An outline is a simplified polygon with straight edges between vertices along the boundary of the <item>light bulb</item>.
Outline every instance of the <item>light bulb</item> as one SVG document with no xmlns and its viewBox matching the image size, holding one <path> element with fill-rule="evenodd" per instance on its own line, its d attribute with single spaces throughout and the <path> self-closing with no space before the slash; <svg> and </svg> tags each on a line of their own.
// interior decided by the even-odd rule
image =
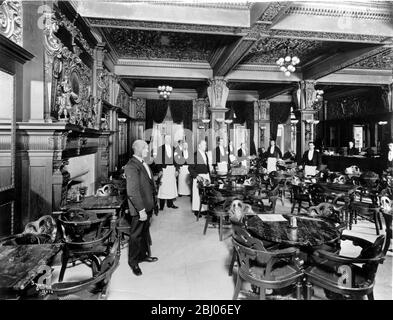
<svg viewBox="0 0 393 320">
<path fill-rule="evenodd" d="M 293 65 L 289 65 L 288 68 L 289 71 L 292 72 L 296 69 L 295 68 Z"/>
<path fill-rule="evenodd" d="M 288 71 L 287 70 L 284 74 L 288 77 L 292 74 Z"/>
<path fill-rule="evenodd" d="M 279 58 L 276 62 L 277 65 L 280 65 L 280 61 Z"/>
<path fill-rule="evenodd" d="M 280 67 L 280 71 L 285 72 L 287 71 L 286 67 L 282 66 Z"/>
<path fill-rule="evenodd" d="M 286 56 L 285 59 L 286 63 L 287 62 L 291 61 L 291 57 L 290 56 Z"/>
</svg>

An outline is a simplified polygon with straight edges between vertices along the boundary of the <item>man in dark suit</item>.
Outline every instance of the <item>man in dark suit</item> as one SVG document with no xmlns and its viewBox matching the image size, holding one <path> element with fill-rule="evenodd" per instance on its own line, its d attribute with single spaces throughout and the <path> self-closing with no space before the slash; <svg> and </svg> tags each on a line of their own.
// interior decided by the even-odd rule
<svg viewBox="0 0 393 320">
<path fill-rule="evenodd" d="M 319 152 L 315 150 L 315 145 L 313 141 L 311 141 L 307 144 L 309 145 L 309 150 L 305 151 L 302 158 L 302 164 L 305 168 L 305 166 L 316 167 L 315 169 L 318 170 L 321 164 L 321 156 Z"/>
<path fill-rule="evenodd" d="M 150 244 L 149 231 L 150 221 L 153 211 L 157 210 L 156 197 L 156 192 L 152 172 L 147 164 L 144 160 L 147 156 L 148 152 L 148 146 L 146 142 L 142 140 L 136 140 L 132 146 L 134 154 L 125 167 L 125 173 L 127 181 L 127 193 L 130 216 L 131 216 L 130 227 L 129 247 L 128 262 L 134 274 L 138 276 L 142 274 L 141 268 L 140 270 L 138 263 L 143 261 L 150 262 L 155 262 L 159 258 L 149 256 L 149 248 Z"/>
<path fill-rule="evenodd" d="M 359 154 L 358 149 L 354 147 L 354 143 L 353 141 L 349 141 L 349 146 L 347 151 L 347 155 L 350 156 L 357 155 Z"/>
<path fill-rule="evenodd" d="M 393 141 L 392 141 L 388 143 L 388 150 L 385 157 L 386 161 L 385 159 L 386 170 L 393 171 Z"/>
<path fill-rule="evenodd" d="M 217 148 L 216 146 L 215 151 L 213 163 L 216 170 L 221 170 L 220 169 L 220 167 L 219 163 L 222 163 L 222 165 L 226 166 L 226 170 L 228 170 L 229 158 L 229 154 L 228 149 L 224 147 L 224 140 L 222 137 L 218 137 L 217 141 L 218 143 Z"/>
</svg>

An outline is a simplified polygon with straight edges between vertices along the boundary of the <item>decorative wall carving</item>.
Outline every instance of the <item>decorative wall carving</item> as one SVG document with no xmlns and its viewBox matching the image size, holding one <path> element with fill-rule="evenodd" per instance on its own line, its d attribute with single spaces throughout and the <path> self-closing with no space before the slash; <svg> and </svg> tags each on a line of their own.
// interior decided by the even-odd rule
<svg viewBox="0 0 393 320">
<path fill-rule="evenodd" d="M 258 107 L 259 110 L 259 114 L 255 116 L 254 115 L 254 119 L 265 120 L 269 120 L 270 102 L 267 100 L 257 100 L 256 103 Z"/>
<path fill-rule="evenodd" d="M 212 79 L 209 79 L 208 84 L 209 82 L 209 88 L 208 86 L 207 91 L 211 108 L 225 108 L 226 103 L 229 92 L 229 90 L 227 86 L 227 81 L 223 78 L 220 77 L 216 77 Z"/>
<path fill-rule="evenodd" d="M 146 99 L 136 98 L 131 98 L 130 111 L 130 116 L 135 119 L 140 120 L 144 120 L 146 117 Z"/>
<path fill-rule="evenodd" d="M 262 21 L 266 21 L 271 22 L 284 7 L 288 4 L 284 1 L 277 2 L 279 1 L 275 2 L 273 2 L 269 4 L 268 8 L 266 9 L 262 15 L 259 20 Z"/>
<path fill-rule="evenodd" d="M 203 119 L 203 114 L 205 109 L 208 107 L 209 103 L 209 99 L 207 98 L 198 98 L 193 100 L 193 120 L 199 120 Z"/>
<path fill-rule="evenodd" d="M 59 120 L 78 125 L 83 127 L 94 128 L 97 120 L 97 114 L 96 105 L 93 96 L 91 95 L 92 71 L 82 62 L 80 58 L 65 47 L 63 47 L 60 54 L 56 55 L 56 59 L 53 65 L 57 75 L 54 80 L 57 85 L 52 93 L 54 102 L 52 105 L 52 115 Z"/>
<path fill-rule="evenodd" d="M 126 114 L 130 113 L 129 112 L 129 97 L 126 91 L 120 86 L 119 91 L 116 102 L 116 106 L 117 106 L 123 109 Z"/>
<path fill-rule="evenodd" d="M 58 24 L 60 26 L 62 26 L 67 29 L 67 30 L 72 36 L 74 41 L 75 38 L 79 43 L 80 43 L 84 50 L 92 56 L 93 56 L 94 51 L 90 46 L 83 36 L 82 32 L 77 28 L 73 22 L 69 21 L 65 15 L 61 13 L 60 12 L 60 16 Z"/>
<path fill-rule="evenodd" d="M 0 34 L 1 34 L 8 38 L 12 41 L 21 46 L 23 45 L 23 39 L 22 34 L 23 36 L 22 15 L 22 1 L 11 1 L 7 0 L 2 2 L 0 5 Z"/>
<path fill-rule="evenodd" d="M 106 32 L 109 40 L 120 58 L 147 59 L 147 60 L 162 59 L 193 61 L 207 61 L 216 47 L 222 41 L 222 36 L 218 36 L 199 34 L 195 34 L 171 32 L 167 32 L 140 30 L 122 29 L 108 28 Z"/>
</svg>

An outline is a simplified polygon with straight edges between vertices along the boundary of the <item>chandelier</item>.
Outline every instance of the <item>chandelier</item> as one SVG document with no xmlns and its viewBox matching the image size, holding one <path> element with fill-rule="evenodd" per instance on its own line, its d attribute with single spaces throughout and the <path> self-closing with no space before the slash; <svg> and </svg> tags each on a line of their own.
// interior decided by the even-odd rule
<svg viewBox="0 0 393 320">
<path fill-rule="evenodd" d="M 289 77 L 291 74 L 291 73 L 295 72 L 296 68 L 295 67 L 299 62 L 300 64 L 300 59 L 296 56 L 291 57 L 290 55 L 287 55 L 285 58 L 281 57 L 276 61 L 276 64 L 280 67 L 280 71 L 284 72 L 285 75 Z"/>
<path fill-rule="evenodd" d="M 163 85 L 164 86 L 158 86 L 157 91 L 159 93 L 159 97 L 163 99 L 169 99 L 169 97 L 173 89 L 171 86 L 167 86 Z"/>
<path fill-rule="evenodd" d="M 318 102 L 322 100 L 323 98 L 324 91 L 322 90 L 315 90 L 315 101 Z"/>
</svg>

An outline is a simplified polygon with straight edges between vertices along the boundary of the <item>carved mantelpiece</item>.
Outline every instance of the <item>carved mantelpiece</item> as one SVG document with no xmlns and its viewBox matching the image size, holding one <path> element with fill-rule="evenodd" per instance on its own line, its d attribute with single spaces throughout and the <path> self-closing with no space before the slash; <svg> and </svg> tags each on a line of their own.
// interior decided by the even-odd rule
<svg viewBox="0 0 393 320">
<path fill-rule="evenodd" d="M 27 123 L 17 123 L 16 146 L 18 158 L 21 163 L 23 182 L 22 189 L 28 194 L 22 200 L 26 216 L 29 216 L 29 213 L 39 209 L 40 214 L 49 214 L 51 210 L 57 210 L 62 202 L 66 194 L 65 189 L 69 181 L 69 174 L 67 173 L 65 165 L 68 159 L 90 154 L 94 154 L 98 152 L 102 132 L 93 129 L 83 128 L 76 125 L 61 123 L 49 124 Z M 93 163 L 91 170 L 97 170 Z M 103 166 L 99 166 L 99 171 L 102 167 Z"/>
</svg>

